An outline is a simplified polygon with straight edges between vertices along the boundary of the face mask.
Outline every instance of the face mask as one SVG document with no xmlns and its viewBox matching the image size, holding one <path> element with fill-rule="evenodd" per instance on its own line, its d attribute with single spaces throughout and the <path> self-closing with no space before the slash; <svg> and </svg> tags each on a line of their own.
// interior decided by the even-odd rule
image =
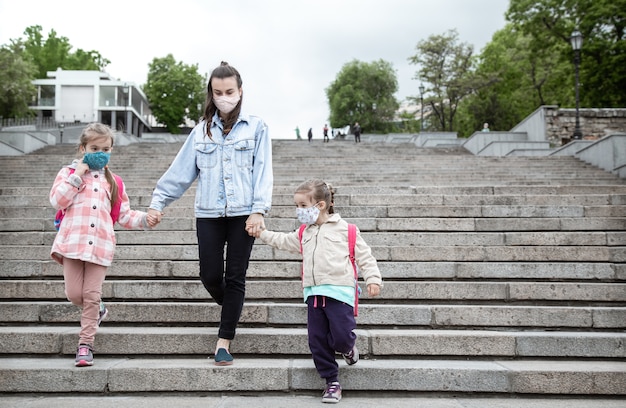
<svg viewBox="0 0 626 408">
<path fill-rule="evenodd" d="M 296 214 L 299 221 L 303 224 L 311 225 L 315 223 L 319 217 L 320 211 L 314 204 L 313 206 L 306 208 L 296 208 Z"/>
<path fill-rule="evenodd" d="M 239 93 L 231 96 L 226 96 L 214 97 L 214 102 L 217 108 L 223 113 L 227 114 L 233 111 L 238 103 L 240 99 Z"/>
<path fill-rule="evenodd" d="M 103 168 L 109 163 L 110 153 L 100 152 L 96 152 L 94 153 L 86 153 L 83 157 L 83 163 L 87 164 L 91 170 L 99 170 Z"/>
</svg>

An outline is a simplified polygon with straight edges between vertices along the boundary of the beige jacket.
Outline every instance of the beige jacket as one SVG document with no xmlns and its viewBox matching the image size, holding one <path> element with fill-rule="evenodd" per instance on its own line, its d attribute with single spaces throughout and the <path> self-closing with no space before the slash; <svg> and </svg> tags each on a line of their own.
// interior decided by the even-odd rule
<svg viewBox="0 0 626 408">
<path fill-rule="evenodd" d="M 320 226 L 314 224 L 309 226 L 304 230 L 302 240 L 303 261 L 304 267 L 303 286 L 307 287 L 328 284 L 333 285 L 354 286 L 354 271 L 349 257 L 348 236 L 348 223 L 337 214 L 332 214 L 328 221 Z M 355 247 L 355 258 L 361 276 L 367 284 L 379 284 L 382 288 L 382 278 L 376 260 L 371 253 L 371 249 L 364 240 L 357 227 L 357 237 Z M 275 248 L 292 252 L 300 253 L 300 245 L 298 230 L 290 233 L 277 232 L 265 230 L 260 236 L 263 242 Z"/>
</svg>

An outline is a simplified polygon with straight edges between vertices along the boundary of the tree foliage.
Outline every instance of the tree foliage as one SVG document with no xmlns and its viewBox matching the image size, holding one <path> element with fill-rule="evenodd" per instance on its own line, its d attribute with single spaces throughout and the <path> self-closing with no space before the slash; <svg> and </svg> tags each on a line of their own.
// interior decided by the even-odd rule
<svg viewBox="0 0 626 408">
<path fill-rule="evenodd" d="M 186 119 L 197 120 L 201 115 L 202 104 L 205 102 L 207 77 L 198 73 L 198 65 L 188 65 L 176 61 L 171 53 L 165 57 L 153 59 L 149 66 L 149 70 L 146 84 L 142 88 L 149 101 L 152 112 L 157 120 L 166 126 L 170 133 L 180 133 L 180 126 L 184 124 Z"/>
<path fill-rule="evenodd" d="M 59 68 L 66 70 L 96 70 L 101 71 L 111 62 L 95 50 L 85 51 L 81 49 L 71 52 L 72 47 L 68 38 L 62 36 L 58 36 L 54 29 L 50 30 L 47 38 L 44 38 L 41 26 L 36 25 L 27 27 L 24 33 L 27 36 L 23 43 L 24 51 L 29 54 L 37 68 L 36 78 L 47 78 L 47 71 L 55 71 Z"/>
<path fill-rule="evenodd" d="M 626 0 L 511 0 L 506 17 L 515 27 L 530 37 L 529 47 L 531 51 L 551 50 L 561 62 L 573 70 L 573 51 L 570 45 L 570 37 L 572 32 L 577 29 L 582 33 L 584 40 L 581 52 L 580 79 L 581 106 L 598 107 L 626 107 L 626 40 L 625 36 L 626 22 Z M 569 82 L 573 88 L 573 71 L 570 71 Z"/>
<path fill-rule="evenodd" d="M 473 46 L 459 42 L 457 30 L 451 30 L 441 35 L 431 35 L 428 39 L 420 41 L 416 47 L 417 53 L 409 58 L 409 63 L 420 66 L 414 78 L 418 80 L 425 85 L 425 94 L 424 103 L 430 105 L 434 116 L 436 120 L 429 122 L 428 126 L 430 130 L 452 131 L 455 126 L 455 117 L 458 106 L 461 100 L 478 88 L 485 86 L 485 81 L 481 78 L 474 75 L 475 58 L 473 56 Z M 419 96 L 407 98 L 416 102 L 420 100 Z"/>
<path fill-rule="evenodd" d="M 369 132 L 385 131 L 390 125 L 399 106 L 398 102 L 394 96 L 398 86 L 397 78 L 392 64 L 381 59 L 370 63 L 354 60 L 344 65 L 334 81 L 330 84 L 326 91 L 330 109 L 330 121 L 331 127 L 341 127 L 357 122 Z"/>
<path fill-rule="evenodd" d="M 509 24 L 505 28 L 495 33 L 491 42 L 482 50 L 476 70 L 476 76 L 489 79 L 489 85 L 478 89 L 462 103 L 459 109 L 459 123 L 458 132 L 466 137 L 481 129 L 484 122 L 488 122 L 491 129 L 508 130 L 541 105 L 560 104 L 574 100 L 569 87 L 562 85 L 570 82 L 570 72 L 569 65 L 563 63 L 553 49 L 532 51 L 529 44 L 532 39 Z"/>
<path fill-rule="evenodd" d="M 24 52 L 22 44 L 18 41 L 10 45 L 5 45 L 0 48 L 0 90 L 0 117 L 9 118 L 23 117 L 33 113 L 29 108 L 29 103 L 36 94 L 35 86 L 31 83 L 35 75 L 36 68 L 29 55 Z"/>
</svg>

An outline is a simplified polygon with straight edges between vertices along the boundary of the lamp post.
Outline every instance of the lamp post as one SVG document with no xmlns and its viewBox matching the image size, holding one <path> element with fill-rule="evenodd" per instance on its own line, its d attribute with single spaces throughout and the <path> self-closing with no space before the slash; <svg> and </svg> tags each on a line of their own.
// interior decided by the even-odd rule
<svg viewBox="0 0 626 408">
<path fill-rule="evenodd" d="M 129 95 L 129 87 L 127 83 L 124 83 L 122 88 L 124 97 L 123 96 L 124 110 L 124 132 L 131 133 L 129 132 L 128 131 L 128 114 L 127 110 Z"/>
<path fill-rule="evenodd" d="M 574 53 L 575 75 L 575 93 L 576 105 L 575 124 L 575 128 L 573 134 L 573 139 L 578 140 L 582 139 L 582 132 L 580 127 L 579 114 L 579 75 L 580 55 L 580 51 L 582 47 L 583 37 L 581 33 L 576 29 L 571 35 L 570 40 Z"/>
<path fill-rule="evenodd" d="M 423 96 L 425 88 L 424 88 L 423 84 L 420 84 L 419 88 L 420 96 L 420 109 L 421 111 L 420 128 L 422 132 L 424 129 L 424 115 L 423 100 Z"/>
</svg>

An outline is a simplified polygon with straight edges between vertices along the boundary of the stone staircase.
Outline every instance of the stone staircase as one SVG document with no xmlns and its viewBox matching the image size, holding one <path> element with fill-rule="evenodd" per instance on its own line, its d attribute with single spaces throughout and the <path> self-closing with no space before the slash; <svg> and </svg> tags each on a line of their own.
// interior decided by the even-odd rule
<svg viewBox="0 0 626 408">
<path fill-rule="evenodd" d="M 296 228 L 292 191 L 303 180 L 319 176 L 336 186 L 336 209 L 344 218 L 358 225 L 378 260 L 385 283 L 381 298 L 360 300 L 357 343 L 363 358 L 357 365 L 348 368 L 340 358 L 340 376 L 344 390 L 403 395 L 417 393 L 525 396 L 567 396 L 624 398 L 626 387 L 626 181 L 571 157 L 477 157 L 457 147 L 423 148 L 407 143 L 300 142 L 276 140 L 274 144 L 275 191 L 272 211 L 266 222 L 269 229 L 288 231 Z M 117 256 L 105 282 L 103 297 L 111 312 L 97 334 L 94 367 L 76 369 L 73 364 L 80 312 L 65 299 L 61 267 L 51 261 L 48 253 L 55 233 L 47 194 L 58 169 L 73 157 L 74 147 L 52 146 L 22 157 L 0 157 L 0 394 L 93 392 L 104 396 L 201 392 L 270 393 L 319 393 L 323 385 L 310 358 L 306 337 L 306 310 L 301 298 L 299 255 L 275 250 L 257 241 L 249 270 L 246 301 L 237 337 L 230 347 L 236 359 L 232 367 L 215 367 L 210 358 L 216 339 L 219 307 L 212 302 L 198 279 L 197 252 L 193 213 L 194 187 L 168 209 L 160 228 L 148 232 L 119 230 Z M 152 188 L 180 147 L 179 143 L 139 143 L 115 148 L 110 168 L 123 177 L 134 209 L 147 209 Z"/>
</svg>

